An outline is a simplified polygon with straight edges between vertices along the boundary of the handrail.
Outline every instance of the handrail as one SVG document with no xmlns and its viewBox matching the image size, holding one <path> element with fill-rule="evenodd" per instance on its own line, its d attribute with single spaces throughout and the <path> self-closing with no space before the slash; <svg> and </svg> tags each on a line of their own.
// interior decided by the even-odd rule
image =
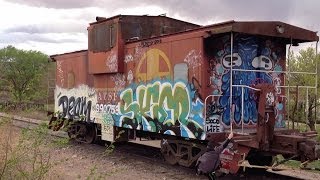
<svg viewBox="0 0 320 180">
<path fill-rule="evenodd" d="M 311 72 L 295 71 L 291 72 L 287 71 L 279 71 L 275 70 L 275 71 L 262 70 L 258 70 L 252 69 L 253 70 L 247 69 L 233 69 L 232 71 L 248 72 L 258 72 L 271 73 L 275 73 L 288 74 L 286 73 L 295 74 L 304 74 L 313 75 L 317 75 L 317 73 L 315 72 Z"/>
<path fill-rule="evenodd" d="M 261 91 L 261 89 L 257 89 L 250 86 L 244 85 L 233 85 L 233 87 L 239 87 L 251 89 L 257 91 Z"/>
<path fill-rule="evenodd" d="M 241 132 L 243 135 L 244 131 L 243 133 L 244 127 L 244 114 L 243 116 L 244 112 L 244 93 L 243 89 L 246 88 L 251 89 L 257 91 L 261 91 L 261 89 L 254 88 L 246 85 L 232 85 L 232 87 L 241 87 L 241 123 L 242 125 Z M 219 97 L 223 95 L 208 95 L 205 99 L 204 105 L 205 105 L 204 118 L 205 122 L 207 118 L 207 101 L 209 97 Z M 232 119 L 233 121 L 232 117 L 230 123 L 231 130 L 232 132 Z M 232 107 L 231 105 L 230 107 Z M 231 117 L 233 116 L 229 116 Z"/>
</svg>

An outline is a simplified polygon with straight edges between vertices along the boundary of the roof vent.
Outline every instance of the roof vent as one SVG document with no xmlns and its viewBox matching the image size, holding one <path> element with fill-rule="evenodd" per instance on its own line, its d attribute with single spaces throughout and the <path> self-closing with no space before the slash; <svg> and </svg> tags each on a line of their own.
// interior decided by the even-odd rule
<svg viewBox="0 0 320 180">
<path fill-rule="evenodd" d="M 96 16 L 96 20 L 97 22 L 102 21 L 108 19 L 105 17 Z"/>
</svg>

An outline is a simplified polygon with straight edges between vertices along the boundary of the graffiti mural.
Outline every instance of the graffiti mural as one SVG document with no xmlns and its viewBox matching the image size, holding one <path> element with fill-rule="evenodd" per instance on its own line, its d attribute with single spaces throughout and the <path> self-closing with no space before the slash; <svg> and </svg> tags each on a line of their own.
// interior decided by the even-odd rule
<svg viewBox="0 0 320 180">
<path fill-rule="evenodd" d="M 63 96 L 61 97 L 60 97 L 58 101 L 58 105 L 62 108 L 62 116 L 60 116 L 64 118 L 75 119 L 80 119 L 86 121 L 94 121 L 94 119 L 91 119 L 90 115 L 91 111 L 92 103 L 91 101 L 87 101 L 86 97 L 78 97 L 70 96 L 72 97 Z"/>
<path fill-rule="evenodd" d="M 55 96 L 57 100 L 55 103 L 55 111 L 60 113 L 59 114 L 61 118 L 63 118 L 81 120 L 89 122 L 94 122 L 95 120 L 95 115 L 92 115 L 92 110 L 97 98 L 96 99 L 96 94 L 93 89 L 91 89 L 86 86 L 82 85 L 81 87 L 70 89 L 63 89 L 57 86 L 55 90 Z"/>
<path fill-rule="evenodd" d="M 116 126 L 124 127 L 147 131 L 164 133 L 165 134 L 176 135 L 193 138 L 200 138 L 203 134 L 203 127 L 204 125 L 203 118 L 198 118 L 202 111 L 203 104 L 199 99 L 192 103 L 191 91 L 187 84 L 183 82 L 178 82 L 172 83 L 158 80 L 146 85 L 142 84 L 123 90 L 120 95 L 120 115 L 114 115 L 115 123 Z"/>
<path fill-rule="evenodd" d="M 83 118 L 87 121 L 94 121 L 102 124 L 101 128 L 106 135 L 103 139 L 113 139 L 113 126 L 121 127 L 197 139 L 205 139 L 206 133 L 222 132 L 230 126 L 230 69 L 233 68 L 233 85 L 253 86 L 259 83 L 271 83 L 277 86 L 283 84 L 284 78 L 279 72 L 286 68 L 283 60 L 285 56 L 285 48 L 281 42 L 273 41 L 261 37 L 235 34 L 233 51 L 231 55 L 230 35 L 214 39 L 210 51 L 210 56 L 200 50 L 188 49 L 177 59 L 171 60 L 172 54 L 160 49 L 150 47 L 146 48 L 151 43 L 139 44 L 124 56 L 124 62 L 128 64 L 125 72 L 108 74 L 107 83 L 109 87 L 105 87 L 97 89 L 92 89 L 87 86 L 81 86 L 71 89 L 64 89 L 57 87 L 55 96 L 57 100 L 55 106 L 64 118 Z M 243 120 L 245 126 L 256 125 L 258 117 L 256 92 L 244 87 L 244 111 L 242 115 L 242 87 L 233 87 L 232 102 L 233 123 L 240 126 Z M 275 87 L 275 94 L 268 96 L 268 102 L 275 105 L 276 127 L 283 127 L 284 111 L 284 104 L 285 100 L 280 98 L 285 94 L 279 87 Z M 106 61 L 107 68 L 111 71 L 117 71 L 117 55 L 111 51 Z M 258 72 L 240 71 L 236 69 L 253 70 L 263 70 Z M 211 100 L 206 97 L 212 96 Z"/>
<path fill-rule="evenodd" d="M 253 36 L 235 34 L 234 41 L 233 53 L 231 57 L 230 36 L 223 37 L 218 40 L 219 47 L 216 47 L 217 51 L 213 60 L 209 61 L 210 83 L 207 85 L 213 89 L 212 94 L 217 94 L 222 95 L 218 103 L 224 110 L 222 113 L 221 122 L 228 127 L 230 124 L 230 73 L 230 68 L 237 69 L 272 71 L 282 71 L 283 66 L 280 62 L 281 57 L 285 57 L 285 48 L 277 48 L 277 44 L 266 39 Z M 236 124 L 240 124 L 242 116 L 245 124 L 255 124 L 257 121 L 257 103 L 254 91 L 244 87 L 244 115 L 241 114 L 241 98 L 242 88 L 234 86 L 232 100 L 234 108 L 232 113 Z M 233 85 L 240 85 L 253 86 L 258 83 L 272 83 L 275 85 L 280 85 L 283 78 L 280 73 L 272 72 L 248 72 L 233 70 Z M 281 94 L 281 88 L 276 87 L 276 91 L 278 95 Z"/>
</svg>

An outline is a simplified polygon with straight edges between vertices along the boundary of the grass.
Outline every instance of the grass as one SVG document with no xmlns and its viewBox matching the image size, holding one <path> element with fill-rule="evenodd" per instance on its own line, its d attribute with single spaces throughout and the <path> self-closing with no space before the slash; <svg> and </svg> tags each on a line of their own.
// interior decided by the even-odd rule
<svg viewBox="0 0 320 180">
<path fill-rule="evenodd" d="M 283 164 L 283 165 L 293 168 L 300 168 L 302 162 L 295 160 L 290 160 L 284 163 Z M 306 167 L 312 169 L 320 169 L 320 160 L 315 160 L 317 161 L 313 161 L 309 163 L 308 163 Z M 282 155 L 278 155 L 275 157 L 275 161 L 278 162 L 284 160 L 284 157 Z M 320 173 L 319 171 L 315 171 L 319 173 Z"/>
<path fill-rule="evenodd" d="M 301 132 L 305 132 L 310 131 L 310 129 L 307 125 L 306 123 L 296 122 L 295 123 L 295 129 L 297 129 Z M 301 162 L 299 161 L 294 160 L 290 160 L 286 162 L 283 164 L 289 167 L 296 168 L 300 168 Z M 320 160 L 318 160 L 308 163 L 306 167 L 312 169 L 320 169 Z M 317 139 L 318 142 L 320 142 L 320 124 L 317 124 L 316 126 L 316 130 L 318 134 Z M 276 155 L 276 160 L 279 161 L 283 160 L 284 158 L 281 156 L 283 155 L 278 155 L 277 157 Z M 292 122 L 289 122 L 289 128 L 292 129 Z M 320 171 L 315 170 L 314 172 L 320 173 Z M 287 123 L 286 121 L 286 125 L 288 125 Z"/>
<path fill-rule="evenodd" d="M 310 131 L 309 125 L 308 127 L 306 124 L 307 123 L 295 122 L 295 129 L 297 129 L 301 132 L 305 132 Z M 316 124 L 316 130 L 318 134 L 317 138 L 318 139 L 316 140 L 320 142 L 320 124 Z M 290 120 L 289 124 L 289 128 L 292 129 L 292 123 Z M 286 126 L 288 126 L 287 120 L 286 122 Z"/>
<path fill-rule="evenodd" d="M 68 144 L 68 139 L 62 138 L 57 138 L 49 135 L 49 131 L 46 122 L 42 123 L 35 127 L 31 129 L 28 128 L 24 129 L 14 130 L 15 128 L 9 118 L 0 118 L 0 179 L 46 179 L 47 176 L 50 169 L 58 164 L 51 158 L 52 148 L 58 147 L 66 147 Z"/>
<path fill-rule="evenodd" d="M 27 118 L 31 118 L 41 120 L 47 120 L 50 118 L 47 116 L 47 112 L 43 110 L 31 109 L 27 110 L 10 110 L 0 111 L 1 112 L 7 113 L 7 114 L 19 116 Z"/>
</svg>

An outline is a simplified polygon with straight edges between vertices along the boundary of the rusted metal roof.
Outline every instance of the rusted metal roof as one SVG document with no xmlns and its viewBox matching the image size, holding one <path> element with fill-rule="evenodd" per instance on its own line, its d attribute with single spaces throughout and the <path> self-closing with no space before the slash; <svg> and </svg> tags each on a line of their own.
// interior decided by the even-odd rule
<svg viewBox="0 0 320 180">
<path fill-rule="evenodd" d="M 285 23 L 278 21 L 255 21 L 243 22 L 229 21 L 229 23 L 227 23 L 216 25 L 212 25 L 204 27 L 202 28 L 212 28 L 210 32 L 210 33 L 215 34 L 227 32 L 236 32 L 248 34 L 259 35 L 269 36 L 283 38 L 295 41 L 299 43 L 301 42 L 305 42 L 318 41 L 319 37 L 317 36 L 317 32 L 312 31 L 295 26 Z"/>
<path fill-rule="evenodd" d="M 192 25 L 200 27 L 200 25 L 192 23 L 185 21 L 181 21 L 183 20 L 176 19 L 169 17 L 160 15 L 158 16 L 153 16 L 145 15 L 141 16 L 133 15 L 119 15 L 121 14 L 107 18 L 100 17 L 96 17 L 96 21 L 97 19 L 98 21 L 90 23 L 90 25 L 97 24 L 102 22 L 109 21 L 115 19 L 120 19 L 124 17 L 138 17 L 136 18 L 146 17 L 151 19 L 154 18 L 161 18 L 168 19 L 173 21 L 177 21 L 185 23 L 192 24 Z"/>
<path fill-rule="evenodd" d="M 78 50 L 80 51 L 66 52 L 68 53 L 57 54 L 51 55 L 50 58 L 52 62 L 55 62 L 57 60 L 55 58 L 58 56 L 60 56 L 74 54 L 86 52 L 89 50 Z"/>
<path fill-rule="evenodd" d="M 135 18 L 140 18 L 144 17 L 150 19 L 160 18 L 164 18 L 169 19 L 173 21 L 177 21 L 187 23 L 194 26 L 186 31 L 170 33 L 166 35 L 178 34 L 195 31 L 201 31 L 205 30 L 210 35 L 218 34 L 230 32 L 236 32 L 255 35 L 269 36 L 283 38 L 287 41 L 284 41 L 289 44 L 292 37 L 292 43 L 300 43 L 305 42 L 318 41 L 319 37 L 317 36 L 317 32 L 312 31 L 299 27 L 282 22 L 278 21 L 233 21 L 233 20 L 215 24 L 204 26 L 200 26 L 195 24 L 164 16 L 151 16 L 143 15 L 145 16 L 123 15 L 118 15 L 108 18 L 99 18 L 100 20 L 96 22 L 90 23 L 90 25 L 112 20 L 114 19 L 118 19 L 121 21 L 122 18 L 130 17 Z M 166 36 L 165 34 L 161 36 Z"/>
<path fill-rule="evenodd" d="M 316 32 L 292 25 L 278 21 L 238 21 L 230 20 L 232 21 L 227 21 L 215 24 L 209 25 L 187 30 L 183 32 L 179 32 L 163 35 L 160 37 L 165 37 L 177 34 L 182 34 L 187 32 L 190 33 L 202 31 L 206 32 L 206 36 L 208 36 L 225 33 L 232 32 L 236 32 L 240 33 L 256 35 L 267 36 L 282 38 L 287 44 L 294 43 L 298 43 L 318 41 L 319 39 Z M 133 42 L 142 41 L 146 39 L 141 39 Z M 147 38 L 150 39 L 160 38 L 159 37 Z M 292 37 L 292 42 L 291 40 Z"/>
</svg>

